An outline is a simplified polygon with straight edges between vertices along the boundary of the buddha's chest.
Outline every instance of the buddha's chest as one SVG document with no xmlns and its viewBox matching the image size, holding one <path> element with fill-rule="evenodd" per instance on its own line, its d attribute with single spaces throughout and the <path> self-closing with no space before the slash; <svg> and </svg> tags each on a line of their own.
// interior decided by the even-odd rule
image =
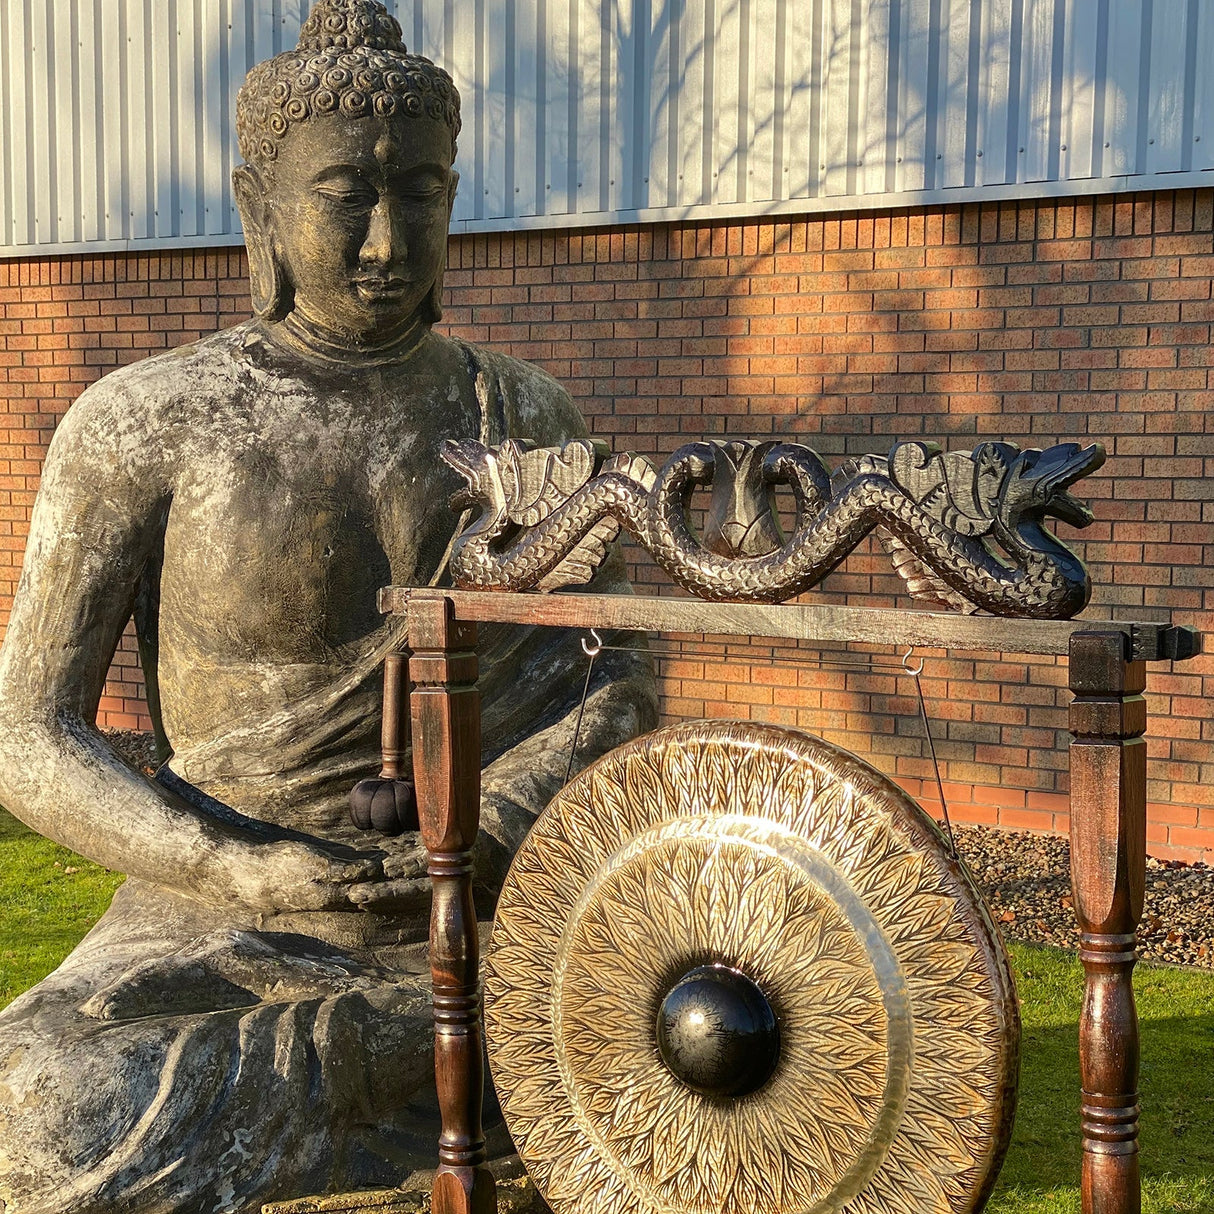
<svg viewBox="0 0 1214 1214">
<path fill-rule="evenodd" d="M 191 631 L 201 645 L 217 644 L 250 658 L 269 656 L 311 661 L 318 652 L 358 641 L 381 627 L 375 592 L 386 583 L 428 580 L 440 561 L 457 519 L 447 504 L 459 481 L 439 456 L 442 439 L 472 427 L 463 410 L 419 409 L 416 402 L 387 401 L 377 410 L 351 400 L 325 408 L 261 408 L 216 428 L 212 437 L 197 444 L 197 464 L 181 470 L 166 523 L 161 610 L 167 624 Z"/>
</svg>

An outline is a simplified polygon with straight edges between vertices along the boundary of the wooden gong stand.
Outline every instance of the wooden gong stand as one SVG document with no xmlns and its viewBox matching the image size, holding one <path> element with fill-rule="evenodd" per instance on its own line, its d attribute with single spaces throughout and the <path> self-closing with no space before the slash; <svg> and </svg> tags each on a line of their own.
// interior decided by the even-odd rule
<svg viewBox="0 0 1214 1214">
<path fill-rule="evenodd" d="M 433 982 L 436 1078 L 442 1122 L 433 1204 L 434 1214 L 491 1214 L 497 1208 L 481 1123 L 484 1082 L 478 932 L 472 897 L 472 848 L 479 828 L 480 715 L 475 645 L 477 622 L 739 636 L 823 642 L 858 642 L 1064 656 L 1069 659 L 1072 881 L 1086 986 L 1079 1028 L 1083 1214 L 1141 1214 L 1138 1154 L 1138 1024 L 1132 984 L 1136 931 L 1143 909 L 1146 851 L 1145 667 L 1151 661 L 1188 659 L 1200 651 L 1201 637 L 1193 628 L 1115 621 L 1037 621 L 859 608 L 714 604 L 688 599 L 590 595 L 504 594 L 388 587 L 379 595 L 382 612 L 406 615 L 413 761 L 422 835 L 434 889 L 429 951 Z M 403 653 L 390 656 L 385 684 L 385 767 L 395 770 L 403 752 Z"/>
</svg>

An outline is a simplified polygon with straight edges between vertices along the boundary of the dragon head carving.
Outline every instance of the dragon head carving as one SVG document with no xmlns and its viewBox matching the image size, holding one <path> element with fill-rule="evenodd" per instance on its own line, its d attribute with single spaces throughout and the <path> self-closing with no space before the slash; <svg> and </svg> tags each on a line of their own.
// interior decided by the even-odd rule
<svg viewBox="0 0 1214 1214">
<path fill-rule="evenodd" d="M 1102 465 L 1106 454 L 1099 444 L 1084 448 L 1072 442 L 1043 449 L 1022 450 L 1012 442 L 990 441 L 979 444 L 972 452 L 942 452 L 936 444 L 916 441 L 898 444 L 888 457 L 888 476 L 929 515 L 958 533 L 974 537 L 990 536 L 1017 546 L 1019 532 L 1027 526 L 1039 529 L 1046 514 L 1081 528 L 1092 521 L 1091 511 L 1068 491 L 1070 486 Z"/>
<path fill-rule="evenodd" d="M 440 449 L 441 458 L 464 478 L 465 485 L 450 498 L 451 509 L 458 511 L 470 510 L 478 514 L 470 531 L 500 531 L 506 525 L 507 517 L 506 493 L 501 471 L 501 462 L 498 451 L 474 440 L 446 439 Z"/>
<path fill-rule="evenodd" d="M 1049 613 L 1065 617 L 1083 608 L 1090 584 L 1080 561 L 1043 526 L 1048 515 L 1078 527 L 1084 527 L 1094 518 L 1089 509 L 1068 491 L 1070 486 L 1102 465 L 1106 454 L 1099 444 L 1084 448 L 1072 442 L 1044 449 L 1022 449 L 1012 442 L 984 441 L 971 452 L 944 452 L 934 443 L 915 441 L 896 445 L 887 460 L 866 456 L 866 470 L 880 472 L 883 464 L 891 480 L 913 500 L 925 514 L 955 533 L 991 547 L 992 540 L 1026 568 L 1042 560 L 1055 562 L 1062 575 L 1059 580 L 1067 588 L 1058 603 L 1051 603 Z M 979 606 L 970 595 L 935 572 L 898 536 L 882 529 L 880 539 L 915 599 L 968 612 Z"/>
<path fill-rule="evenodd" d="M 1068 492 L 1069 487 L 1101 466 L 1107 457 L 1100 443 L 1085 448 L 1072 442 L 1043 449 L 1018 450 L 1011 444 L 984 444 L 975 451 L 975 464 L 980 460 L 985 447 L 1006 447 L 1012 455 L 1001 482 L 994 515 L 1009 532 L 1015 533 L 1028 524 L 1039 528 L 1047 514 L 1078 528 L 1085 527 L 1093 521 L 1093 514 L 1087 506 Z"/>
</svg>

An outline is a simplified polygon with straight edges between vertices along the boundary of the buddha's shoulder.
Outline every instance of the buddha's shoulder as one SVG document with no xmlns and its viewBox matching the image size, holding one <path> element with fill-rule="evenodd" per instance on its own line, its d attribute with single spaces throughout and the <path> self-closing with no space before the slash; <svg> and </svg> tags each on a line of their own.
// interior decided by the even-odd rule
<svg viewBox="0 0 1214 1214">
<path fill-rule="evenodd" d="M 178 416 L 192 407 L 222 397 L 247 371 L 248 365 L 243 353 L 250 339 L 251 324 L 247 322 L 209 335 L 195 342 L 172 349 L 110 372 L 83 393 L 70 411 L 83 420 L 86 415 L 104 415 L 117 412 L 126 418 L 137 418 L 149 423 Z"/>
<path fill-rule="evenodd" d="M 216 401 L 234 395 L 232 387 L 241 372 L 239 353 L 245 340 L 244 326 L 240 326 L 113 371 L 86 389 L 69 409 L 57 427 L 48 451 L 44 484 L 70 473 L 69 479 L 93 477 L 98 483 L 114 484 L 124 476 L 156 485 L 166 469 L 201 449 L 199 436 Z"/>
<path fill-rule="evenodd" d="M 483 371 L 500 382 L 503 387 L 523 388 L 540 393 L 567 396 L 565 390 L 550 374 L 534 364 L 487 347 L 481 346 L 457 338 L 436 336 L 447 348 L 461 357 L 472 373 Z"/>
<path fill-rule="evenodd" d="M 550 374 L 536 365 L 497 351 L 452 338 L 441 338 L 443 342 L 459 356 L 473 377 L 483 372 L 505 412 L 506 429 L 512 436 L 529 438 L 543 443 L 554 442 L 585 433 L 584 419 L 565 388 Z"/>
</svg>

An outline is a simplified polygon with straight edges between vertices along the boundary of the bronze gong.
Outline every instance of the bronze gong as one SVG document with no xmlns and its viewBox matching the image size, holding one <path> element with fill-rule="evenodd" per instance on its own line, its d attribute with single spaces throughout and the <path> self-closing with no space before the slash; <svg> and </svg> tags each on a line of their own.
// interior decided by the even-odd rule
<svg viewBox="0 0 1214 1214">
<path fill-rule="evenodd" d="M 500 899 L 488 963 L 486 1010 L 490 1063 L 508 1125 L 531 1176 L 558 1214 L 955 1214 L 983 1206 L 1007 1146 L 1014 1106 L 1019 1025 L 1007 957 L 979 896 L 929 818 L 908 796 L 856 756 L 804 733 L 744 723 L 700 722 L 667 728 L 613 751 L 577 777 L 553 800 L 518 853 Z"/>
</svg>

